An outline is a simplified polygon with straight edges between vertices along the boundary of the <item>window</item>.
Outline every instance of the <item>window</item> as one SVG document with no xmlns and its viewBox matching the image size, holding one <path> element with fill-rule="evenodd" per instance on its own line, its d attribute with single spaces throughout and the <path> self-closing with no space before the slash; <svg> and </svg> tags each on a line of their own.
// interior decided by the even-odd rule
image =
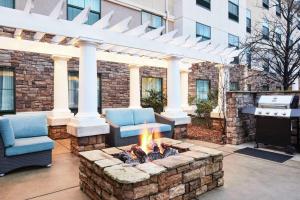
<svg viewBox="0 0 300 200">
<path fill-rule="evenodd" d="M 275 33 L 276 43 L 277 45 L 281 45 L 281 34 L 277 32 Z"/>
<path fill-rule="evenodd" d="M 276 90 L 279 91 L 281 91 L 281 86 L 276 86 Z"/>
<path fill-rule="evenodd" d="M 249 69 L 251 69 L 252 61 L 252 57 L 251 50 L 247 50 L 246 55 L 246 60 L 248 68 Z"/>
<path fill-rule="evenodd" d="M 2 67 L 4 68 L 0 68 L 0 112 L 3 113 L 14 113 L 15 111 L 15 77 L 14 70 L 12 69 L 6 68 Z"/>
<path fill-rule="evenodd" d="M 262 38 L 266 40 L 269 40 L 269 23 L 265 18 L 264 20 L 262 30 Z"/>
<path fill-rule="evenodd" d="M 210 91 L 210 81 L 208 80 L 197 80 L 196 85 L 196 97 L 197 101 L 202 100 L 208 100 L 208 96 Z"/>
<path fill-rule="evenodd" d="M 101 15 L 100 14 L 101 7 L 100 2 L 100 0 L 68 0 L 67 3 L 67 19 L 69 20 L 73 20 L 85 7 L 90 6 L 91 6 L 91 10 L 89 14 L 88 19 L 86 23 L 91 25 L 93 24 L 100 19 Z"/>
<path fill-rule="evenodd" d="M 230 91 L 238 91 L 239 90 L 239 86 L 238 82 L 230 82 Z"/>
<path fill-rule="evenodd" d="M 228 34 L 228 46 L 230 47 L 234 47 L 239 48 L 239 37 L 231 34 Z"/>
<path fill-rule="evenodd" d="M 276 9 L 276 15 L 280 17 L 281 17 L 281 0 L 277 0 Z"/>
<path fill-rule="evenodd" d="M 229 19 L 231 19 L 237 22 L 239 21 L 239 0 L 229 0 L 228 5 L 228 13 Z"/>
<path fill-rule="evenodd" d="M 159 28 L 159 27 L 164 26 L 165 23 L 162 17 L 157 15 L 152 14 L 144 11 L 142 11 L 142 24 L 143 24 L 148 21 L 150 21 L 150 23 L 147 30 L 148 31 Z"/>
<path fill-rule="evenodd" d="M 209 40 L 211 39 L 211 27 L 200 23 L 196 23 L 196 37 L 202 37 L 202 41 Z"/>
<path fill-rule="evenodd" d="M 263 59 L 263 69 L 265 72 L 269 72 L 270 68 L 270 60 L 268 58 L 264 58 L 266 59 Z"/>
<path fill-rule="evenodd" d="M 69 86 L 69 108 L 70 108 L 72 112 L 76 113 L 78 109 L 78 105 L 79 89 L 79 73 L 76 71 L 70 71 L 68 76 Z M 97 97 L 98 107 L 98 111 L 101 112 L 101 76 L 102 75 L 98 74 L 97 79 Z"/>
<path fill-rule="evenodd" d="M 263 7 L 267 9 L 269 9 L 269 0 L 263 0 L 262 3 Z"/>
<path fill-rule="evenodd" d="M 269 91 L 269 85 L 263 85 L 262 87 L 262 91 Z"/>
<path fill-rule="evenodd" d="M 149 92 L 146 92 L 152 90 L 162 93 L 161 94 L 161 98 L 163 94 L 162 87 L 162 83 L 163 79 L 162 78 L 146 77 L 142 77 L 142 93 L 141 91 L 142 98 L 148 97 L 149 96 Z"/>
<path fill-rule="evenodd" d="M 15 8 L 15 0 L 0 0 L 0 6 L 11 8 Z"/>
<path fill-rule="evenodd" d="M 211 4 L 210 0 L 196 0 L 196 4 L 201 6 L 210 10 L 211 8 Z"/>
<path fill-rule="evenodd" d="M 251 84 L 247 84 L 247 91 L 251 91 Z"/>
<path fill-rule="evenodd" d="M 247 8 L 246 15 L 246 31 L 249 33 L 251 33 L 251 11 L 248 9 Z"/>
</svg>

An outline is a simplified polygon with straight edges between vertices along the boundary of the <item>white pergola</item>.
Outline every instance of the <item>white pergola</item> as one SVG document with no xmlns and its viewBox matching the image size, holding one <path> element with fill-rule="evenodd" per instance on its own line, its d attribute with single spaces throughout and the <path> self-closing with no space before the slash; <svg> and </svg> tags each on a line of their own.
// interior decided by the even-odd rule
<svg viewBox="0 0 300 200">
<path fill-rule="evenodd" d="M 106 133 L 109 131 L 104 119 L 100 118 L 97 109 L 97 60 L 124 63 L 128 64 L 130 69 L 130 107 L 140 107 L 140 94 L 139 67 L 148 66 L 167 68 L 167 89 L 168 101 L 164 115 L 175 120 L 177 124 L 188 123 L 190 119 L 182 109 L 188 107 L 188 77 L 189 69 L 193 63 L 210 62 L 215 63 L 219 66 L 226 66 L 242 51 L 205 41 L 200 42 L 200 38 L 188 36 L 176 36 L 177 30 L 163 34 L 164 26 L 146 33 L 149 22 L 129 30 L 130 16 L 116 24 L 112 25 L 110 20 L 114 12 L 112 11 L 92 25 L 83 24 L 87 21 L 90 7 L 86 7 L 72 22 L 60 18 L 65 0 L 60 0 L 48 16 L 32 13 L 33 0 L 27 0 L 24 10 L 17 10 L 4 7 L 0 7 L 0 26 L 15 28 L 14 38 L 0 36 L 0 49 L 14 50 L 46 54 L 50 54 L 54 60 L 54 108 L 49 117 L 49 124 L 54 125 L 68 125 L 68 132 L 79 137 Z M 68 91 L 67 60 L 73 57 L 79 57 L 79 97 L 78 114 L 73 116 L 68 107 Z M 34 32 L 34 40 L 21 39 L 23 30 Z M 51 42 L 44 42 L 44 36 L 52 36 Z M 223 99 L 223 94 L 218 96 Z"/>
</svg>

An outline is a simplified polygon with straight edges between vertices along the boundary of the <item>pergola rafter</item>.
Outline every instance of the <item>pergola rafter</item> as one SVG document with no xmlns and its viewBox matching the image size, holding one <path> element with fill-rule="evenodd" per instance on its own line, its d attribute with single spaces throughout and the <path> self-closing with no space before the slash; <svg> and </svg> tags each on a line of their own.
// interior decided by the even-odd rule
<svg viewBox="0 0 300 200">
<path fill-rule="evenodd" d="M 149 22 L 146 23 L 132 29 L 128 28 L 132 17 L 129 17 L 113 25 L 109 22 L 113 15 L 113 10 L 93 25 L 84 24 L 87 20 L 90 7 L 86 7 L 80 14 L 71 21 L 59 19 L 63 6 L 63 0 L 59 1 L 52 11 L 50 12 L 49 16 L 42 15 L 30 12 L 34 6 L 33 0 L 27 0 L 26 5 L 24 10 L 17 10 L 4 7 L 0 7 L 0 26 L 4 26 L 16 28 L 15 35 L 20 37 L 23 30 L 34 32 L 34 40 L 39 43 L 46 34 L 55 35 L 50 41 L 55 44 L 61 44 L 67 37 L 69 42 L 62 44 L 65 46 L 69 45 L 74 46 L 78 40 L 90 40 L 98 43 L 100 51 L 105 51 L 110 53 L 127 54 L 130 56 L 139 55 L 151 59 L 155 58 L 160 59 L 167 58 L 170 56 L 177 56 L 187 60 L 192 60 L 196 62 L 201 62 L 206 61 L 216 63 L 228 64 L 233 60 L 233 56 L 238 55 L 239 51 L 221 46 L 218 44 L 213 44 L 209 41 L 200 42 L 201 38 L 197 38 L 189 36 L 176 36 L 177 30 L 163 34 L 164 26 L 146 33 Z"/>
</svg>

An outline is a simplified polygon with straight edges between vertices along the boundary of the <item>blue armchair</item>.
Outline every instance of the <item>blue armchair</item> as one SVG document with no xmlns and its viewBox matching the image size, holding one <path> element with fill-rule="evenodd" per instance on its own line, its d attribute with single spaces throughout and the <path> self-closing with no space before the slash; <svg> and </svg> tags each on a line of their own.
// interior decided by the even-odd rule
<svg viewBox="0 0 300 200">
<path fill-rule="evenodd" d="M 19 114 L 17 115 L 6 115 L 0 118 L 0 176 L 3 176 L 7 173 L 14 170 L 22 167 L 33 166 L 51 166 L 52 160 L 51 152 L 54 147 L 54 143 L 48 136 L 47 119 L 45 114 Z"/>
</svg>

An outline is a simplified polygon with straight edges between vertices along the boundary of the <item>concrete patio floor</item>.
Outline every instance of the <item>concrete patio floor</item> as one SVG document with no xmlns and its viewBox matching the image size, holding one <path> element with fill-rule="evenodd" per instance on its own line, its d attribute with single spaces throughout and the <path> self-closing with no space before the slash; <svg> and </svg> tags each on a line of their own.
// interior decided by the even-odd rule
<svg viewBox="0 0 300 200">
<path fill-rule="evenodd" d="M 190 142 L 217 149 L 224 152 L 224 157 L 225 185 L 200 197 L 201 200 L 233 200 L 274 199 L 300 200 L 300 155 L 298 154 L 292 159 L 281 164 L 234 153 L 235 149 L 249 145 L 234 146 L 228 145 L 223 146 L 194 140 L 187 140 Z M 78 158 L 70 153 L 70 149 L 69 140 L 60 140 L 56 142 L 56 147 L 53 153 L 53 166 L 49 168 L 24 169 L 7 175 L 7 176 L 0 178 L 0 200 L 17 200 L 22 199 L 45 200 L 62 199 L 69 200 L 88 200 L 87 196 L 80 191 L 78 173 Z"/>
</svg>

